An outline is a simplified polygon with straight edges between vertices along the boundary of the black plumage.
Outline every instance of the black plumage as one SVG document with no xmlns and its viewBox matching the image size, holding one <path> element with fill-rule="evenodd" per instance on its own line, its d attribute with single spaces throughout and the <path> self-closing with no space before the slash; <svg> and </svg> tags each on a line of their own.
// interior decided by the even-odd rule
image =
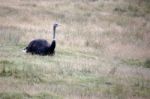
<svg viewBox="0 0 150 99">
<path fill-rule="evenodd" d="M 27 47 L 25 49 L 27 53 L 35 54 L 42 55 L 54 55 L 55 53 L 55 49 L 56 45 L 55 36 L 56 26 L 57 28 L 58 24 L 54 24 L 53 27 L 53 39 L 51 43 L 52 44 L 47 43 L 49 42 L 43 39 L 38 39 L 31 41 Z"/>
</svg>

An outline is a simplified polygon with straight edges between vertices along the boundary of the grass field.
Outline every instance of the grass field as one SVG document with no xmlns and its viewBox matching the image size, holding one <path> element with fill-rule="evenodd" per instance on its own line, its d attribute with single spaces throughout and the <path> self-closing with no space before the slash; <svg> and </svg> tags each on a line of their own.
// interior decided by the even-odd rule
<svg viewBox="0 0 150 99">
<path fill-rule="evenodd" d="M 149 99 L 150 97 L 150 9 L 150 0 L 0 0 L 0 99 Z M 57 46 L 55 56 L 44 56 L 32 55 L 21 52 L 28 44 L 32 39 L 42 38 L 51 42 L 52 38 L 52 27 L 55 22 L 59 23 L 61 25 L 58 29 L 56 33 Z"/>
</svg>

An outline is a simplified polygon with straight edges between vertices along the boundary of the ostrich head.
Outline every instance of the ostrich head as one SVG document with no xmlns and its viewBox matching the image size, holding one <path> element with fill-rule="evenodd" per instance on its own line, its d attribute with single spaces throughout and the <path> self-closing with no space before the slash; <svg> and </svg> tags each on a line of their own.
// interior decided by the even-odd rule
<svg viewBox="0 0 150 99">
<path fill-rule="evenodd" d="M 59 26 L 56 22 L 53 26 L 54 28 L 55 26 L 55 28 Z"/>
</svg>

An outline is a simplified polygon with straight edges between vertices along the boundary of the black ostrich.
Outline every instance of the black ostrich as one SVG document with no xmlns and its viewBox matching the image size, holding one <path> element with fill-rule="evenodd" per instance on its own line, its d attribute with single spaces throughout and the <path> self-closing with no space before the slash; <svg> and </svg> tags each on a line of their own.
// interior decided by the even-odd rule
<svg viewBox="0 0 150 99">
<path fill-rule="evenodd" d="M 53 27 L 53 39 L 51 44 L 47 43 L 49 42 L 43 39 L 38 39 L 31 41 L 27 47 L 25 49 L 26 54 L 27 53 L 31 53 L 33 56 L 33 54 L 44 55 L 54 55 L 55 53 L 55 49 L 56 45 L 55 36 L 56 28 L 58 25 L 59 24 L 54 24 Z"/>
</svg>

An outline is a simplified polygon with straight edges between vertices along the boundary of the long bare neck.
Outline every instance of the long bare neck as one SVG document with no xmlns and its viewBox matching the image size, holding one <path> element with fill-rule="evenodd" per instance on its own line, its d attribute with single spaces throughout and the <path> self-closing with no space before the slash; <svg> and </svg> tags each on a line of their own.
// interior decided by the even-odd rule
<svg viewBox="0 0 150 99">
<path fill-rule="evenodd" d="M 56 28 L 54 25 L 53 30 L 53 40 L 55 40 L 55 36 Z"/>
</svg>

